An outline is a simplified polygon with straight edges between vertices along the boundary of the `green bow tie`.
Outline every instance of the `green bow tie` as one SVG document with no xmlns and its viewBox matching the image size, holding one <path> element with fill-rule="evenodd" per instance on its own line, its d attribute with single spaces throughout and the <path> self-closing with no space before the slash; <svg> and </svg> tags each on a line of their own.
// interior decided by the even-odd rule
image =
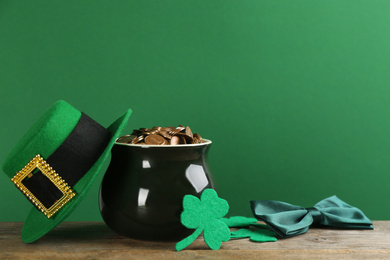
<svg viewBox="0 0 390 260">
<path fill-rule="evenodd" d="M 346 203 L 335 196 L 333 196 L 321 201 L 311 208 L 305 208 L 298 206 L 289 204 L 284 202 L 268 200 L 263 200 L 251 201 L 251 207 L 255 217 L 263 221 L 274 231 L 283 238 L 294 236 L 305 233 L 311 225 L 325 226 L 334 228 L 347 229 L 373 229 L 372 223 L 364 214 L 361 210 Z"/>
</svg>

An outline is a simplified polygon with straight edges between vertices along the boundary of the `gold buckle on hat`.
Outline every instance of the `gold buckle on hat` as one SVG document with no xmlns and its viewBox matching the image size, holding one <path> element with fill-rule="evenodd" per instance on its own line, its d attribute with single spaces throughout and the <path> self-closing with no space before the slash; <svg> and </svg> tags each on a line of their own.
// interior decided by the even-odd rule
<svg viewBox="0 0 390 260">
<path fill-rule="evenodd" d="M 76 194 L 70 187 L 38 153 L 27 165 L 14 176 L 11 180 L 23 193 L 35 206 L 49 218 L 65 205 L 69 200 L 73 198 Z M 31 177 L 33 173 L 32 173 L 37 167 L 64 195 L 54 203 L 50 208 L 46 208 L 22 182 L 27 176 Z"/>
</svg>

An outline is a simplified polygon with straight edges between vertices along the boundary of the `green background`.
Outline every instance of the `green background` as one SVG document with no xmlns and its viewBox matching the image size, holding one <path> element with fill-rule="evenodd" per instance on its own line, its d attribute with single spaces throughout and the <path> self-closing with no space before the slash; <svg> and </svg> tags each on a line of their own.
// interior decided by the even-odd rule
<svg viewBox="0 0 390 260">
<path fill-rule="evenodd" d="M 198 1 L 4 1 L 0 2 L 0 121 L 1 163 L 14 144 L 43 112 L 57 100 L 64 99 L 106 127 L 129 107 L 134 111 L 125 133 L 135 128 L 184 124 L 191 126 L 194 132 L 214 141 L 208 158 L 218 193 L 230 203 L 230 215 L 251 215 L 249 201 L 253 199 L 274 199 L 309 207 L 324 198 L 334 195 L 363 210 L 369 218 L 376 220 L 390 219 L 390 159 L 390 2 L 346 0 L 322 1 L 248 1 L 212 0 Z M 2 173 L 0 177 L 0 221 L 23 221 L 31 207 L 29 203 Z M 98 210 L 97 195 L 103 170 L 91 191 L 69 220 L 102 220 Z"/>
</svg>

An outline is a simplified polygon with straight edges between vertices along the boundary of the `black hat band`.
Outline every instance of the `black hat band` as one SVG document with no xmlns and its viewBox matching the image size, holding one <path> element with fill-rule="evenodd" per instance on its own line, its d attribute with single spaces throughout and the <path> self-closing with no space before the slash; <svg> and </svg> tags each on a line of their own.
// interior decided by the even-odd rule
<svg viewBox="0 0 390 260">
<path fill-rule="evenodd" d="M 111 133 L 105 128 L 82 112 L 81 118 L 74 129 L 67 138 L 46 160 L 46 161 L 71 188 L 81 179 L 96 162 L 107 146 L 111 138 Z M 22 180 L 23 185 L 47 208 L 49 208 L 64 195 L 38 168 L 32 176 Z"/>
</svg>

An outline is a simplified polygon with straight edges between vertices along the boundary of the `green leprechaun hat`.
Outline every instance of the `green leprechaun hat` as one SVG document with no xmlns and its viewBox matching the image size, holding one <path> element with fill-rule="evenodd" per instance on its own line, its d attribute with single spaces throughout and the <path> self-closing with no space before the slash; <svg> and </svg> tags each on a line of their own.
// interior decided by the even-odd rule
<svg viewBox="0 0 390 260">
<path fill-rule="evenodd" d="M 79 111 L 64 101 L 58 101 L 36 122 L 20 140 L 9 154 L 2 166 L 3 170 L 15 185 L 30 201 L 34 206 L 25 221 L 21 235 L 23 242 L 30 243 L 40 238 L 62 222 L 76 207 L 86 195 L 115 142 L 125 126 L 131 114 L 130 109 L 106 129 L 85 114 Z"/>
</svg>

